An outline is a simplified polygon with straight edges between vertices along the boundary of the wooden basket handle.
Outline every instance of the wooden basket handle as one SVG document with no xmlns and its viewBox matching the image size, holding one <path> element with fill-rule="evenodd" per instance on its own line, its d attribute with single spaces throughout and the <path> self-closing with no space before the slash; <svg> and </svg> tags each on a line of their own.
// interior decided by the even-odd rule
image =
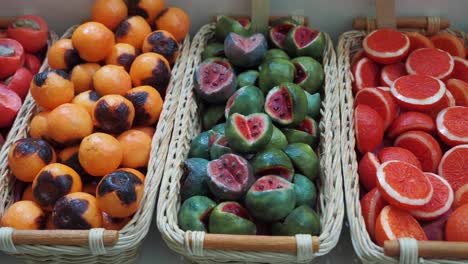
<svg viewBox="0 0 468 264">
<path fill-rule="evenodd" d="M 77 246 L 85 246 L 89 244 L 89 230 L 14 230 L 12 236 L 13 243 L 16 245 L 54 245 Z M 105 246 L 111 246 L 116 244 L 119 238 L 119 234 L 118 231 L 110 230 L 105 230 L 103 236 L 103 242 Z"/>
<path fill-rule="evenodd" d="M 0 29 L 6 29 L 11 22 L 12 20 L 13 22 L 14 17 L 0 17 Z"/>
<path fill-rule="evenodd" d="M 417 241 L 418 249 L 418 257 L 443 258 L 441 259 L 449 258 L 464 259 L 468 259 L 468 242 L 458 242 L 436 241 Z M 393 257 L 400 257 L 400 245 L 398 240 L 390 240 L 384 242 L 384 252 L 386 256 Z"/>
<path fill-rule="evenodd" d="M 376 22 L 377 28 L 393 28 L 395 29 L 397 25 L 396 23 L 395 8 L 395 1 L 393 0 L 376 0 Z"/>
<path fill-rule="evenodd" d="M 280 18 L 287 17 L 288 17 L 299 20 L 298 23 L 301 23 L 302 21 L 302 25 L 306 25 L 307 27 L 309 20 L 308 22 L 308 17 L 299 16 L 269 16 L 268 19 L 268 25 L 269 25 L 274 21 Z M 236 15 L 238 16 L 228 16 L 235 19 L 250 19 L 250 17 L 246 16 L 242 16 Z M 219 18 L 220 16 L 215 16 L 212 20 L 216 22 Z"/>
<path fill-rule="evenodd" d="M 297 253 L 297 247 L 296 238 L 293 236 L 266 236 L 244 235 L 235 235 L 213 234 L 205 234 L 203 244 L 203 248 L 210 249 L 232 251 L 259 251 L 274 252 Z M 312 250 L 314 253 L 319 251 L 320 245 L 319 237 L 313 236 L 312 239 Z M 192 247 L 192 237 L 189 236 L 190 247 Z"/>
</svg>

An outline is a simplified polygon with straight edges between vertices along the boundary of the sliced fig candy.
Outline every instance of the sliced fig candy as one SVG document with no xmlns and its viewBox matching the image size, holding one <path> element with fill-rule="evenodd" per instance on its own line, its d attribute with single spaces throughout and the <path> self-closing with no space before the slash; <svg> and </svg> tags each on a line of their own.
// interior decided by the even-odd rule
<svg viewBox="0 0 468 264">
<path fill-rule="evenodd" d="M 237 66 L 246 68 L 255 66 L 259 65 L 262 61 L 266 53 L 268 46 L 265 38 L 262 34 L 258 33 L 253 35 L 249 37 L 244 37 L 235 33 L 230 33 L 227 37 L 224 42 L 224 53 L 231 63 Z"/>
<path fill-rule="evenodd" d="M 255 86 L 249 85 L 244 87 L 243 87 L 238 90 L 231 96 L 227 102 L 225 109 L 225 117 L 228 118 L 231 114 L 235 113 L 239 113 L 244 115 L 248 115 L 254 113 L 259 113 L 263 111 L 265 98 L 261 90 Z"/>
<path fill-rule="evenodd" d="M 314 30 L 308 27 L 304 26 L 297 26 L 289 32 L 286 38 L 285 43 L 285 48 L 288 53 L 291 57 L 305 56 L 309 56 L 315 59 L 320 59 L 325 46 L 325 37 L 323 33 L 318 30 Z"/>
<path fill-rule="evenodd" d="M 208 178 L 207 171 L 208 162 L 210 161 L 200 158 L 189 158 L 184 163 L 184 173 L 182 178 L 180 182 L 181 186 L 180 194 L 183 201 L 193 196 L 200 195 L 205 196 L 209 196 L 210 192 L 207 182 Z"/>
<path fill-rule="evenodd" d="M 185 231 L 207 231 L 207 225 L 209 217 L 212 211 L 216 205 L 216 203 L 210 199 L 204 196 L 194 196 L 184 201 L 184 202 L 179 210 L 178 217 L 178 223 L 181 229 Z"/>
<path fill-rule="evenodd" d="M 312 147 L 312 149 L 316 147 L 319 141 L 320 134 L 319 132 L 319 128 L 317 123 L 313 118 L 306 116 L 306 117 L 302 123 L 297 126 L 297 129 L 307 134 L 307 142 L 295 141 L 296 142 L 289 141 L 289 143 L 306 143 Z"/>
<path fill-rule="evenodd" d="M 253 153 L 265 147 L 271 139 L 273 131 L 273 126 L 269 117 L 262 113 L 257 113 L 246 116 L 237 113 L 233 113 L 228 119 L 225 126 L 227 139 L 230 146 L 236 151 L 244 153 Z"/>
<path fill-rule="evenodd" d="M 294 174 L 294 170 L 293 165 L 291 161 L 287 155 L 282 151 L 278 149 L 268 149 L 256 154 L 252 161 L 252 164 L 254 171 L 256 177 L 260 177 L 266 175 L 276 175 L 281 177 L 289 181 L 292 181 Z"/>
<path fill-rule="evenodd" d="M 213 134 L 213 138 L 214 136 L 216 138 L 210 147 L 210 156 L 212 160 L 217 159 L 223 155 L 225 154 L 232 153 L 232 149 L 228 146 L 228 142 L 226 137 L 225 135 L 217 134 Z"/>
<path fill-rule="evenodd" d="M 268 37 L 271 44 L 275 47 L 283 49 L 285 48 L 285 41 L 286 37 L 291 29 L 292 29 L 297 25 L 298 25 L 297 21 L 294 20 L 289 18 L 280 18 L 272 23 L 272 27 L 270 29 L 268 33 Z"/>
<path fill-rule="evenodd" d="M 302 88 L 292 83 L 284 83 L 278 86 L 277 86 L 270 90 L 266 97 L 265 104 L 265 111 L 275 123 L 284 126 L 295 126 L 301 123 L 305 118 L 307 110 L 307 98 Z"/>
<path fill-rule="evenodd" d="M 300 86 L 308 92 L 313 93 L 317 92 L 321 87 L 325 77 L 324 72 L 322 66 L 319 62 L 314 59 L 310 57 L 302 56 L 304 57 L 299 57 L 295 58 L 291 61 L 294 65 L 296 69 L 294 83 Z"/>
<path fill-rule="evenodd" d="M 209 221 L 209 233 L 226 234 L 232 234 L 255 235 L 256 233 L 256 226 L 253 222 L 246 209 L 236 202 L 224 202 L 216 206 L 210 216 Z"/>
<path fill-rule="evenodd" d="M 209 162 L 207 170 L 208 176 L 208 185 L 213 194 L 220 199 L 227 200 L 236 200 L 241 198 L 253 182 L 253 170 L 247 160 L 240 156 L 235 154 L 226 154 L 217 159 Z"/>
<path fill-rule="evenodd" d="M 235 75 L 232 69 L 228 68 L 226 65 L 213 62 L 204 62 L 198 66 L 195 72 L 194 80 L 195 88 L 196 93 L 204 100 L 211 103 L 220 103 L 224 102 L 233 94 L 235 90 L 237 85 Z"/>
<path fill-rule="evenodd" d="M 223 42 L 230 32 L 234 32 L 235 33 L 243 36 L 247 36 L 250 35 L 252 30 L 250 20 L 246 19 L 242 19 L 236 20 L 232 18 L 225 16 L 221 16 L 218 20 L 216 24 L 215 31 L 215 37 L 218 41 Z"/>
<path fill-rule="evenodd" d="M 294 188 L 294 184 L 278 176 L 270 175 L 262 177 L 255 182 L 246 194 L 245 203 L 247 208 L 255 218 L 263 221 L 270 222 L 277 221 L 287 216 L 294 208 L 296 201 Z"/>
</svg>

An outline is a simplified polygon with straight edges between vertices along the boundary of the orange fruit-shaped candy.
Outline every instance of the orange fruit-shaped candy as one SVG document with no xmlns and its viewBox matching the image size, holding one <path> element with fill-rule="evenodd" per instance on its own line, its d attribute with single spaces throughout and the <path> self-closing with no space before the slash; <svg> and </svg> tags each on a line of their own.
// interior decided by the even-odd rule
<svg viewBox="0 0 468 264">
<path fill-rule="evenodd" d="M 106 59 L 106 64 L 109 64 L 116 65 L 124 67 L 126 71 L 130 71 L 130 67 L 136 57 L 141 53 L 139 49 L 129 44 L 125 43 L 119 43 L 115 44 L 111 52 Z"/>
<path fill-rule="evenodd" d="M 34 179 L 39 171 L 48 164 L 56 162 L 56 155 L 54 149 L 45 141 L 41 139 L 31 138 L 26 138 L 16 141 L 11 147 L 8 156 L 8 162 L 9 166 L 16 178 L 17 178 L 25 182 L 33 182 Z"/>
<path fill-rule="evenodd" d="M 103 225 L 102 223 L 103 228 L 107 229 L 108 230 L 120 230 L 127 225 L 127 224 L 131 219 L 131 217 L 118 218 L 109 216 L 107 213 L 103 212 L 102 213 L 102 217 Z"/>
<path fill-rule="evenodd" d="M 123 95 L 132 88 L 132 85 L 130 76 L 123 67 L 114 65 L 105 65 L 96 72 L 93 77 L 93 81 L 94 87 L 97 93 L 101 95 L 116 94 Z"/>
<path fill-rule="evenodd" d="M 47 117 L 50 112 L 51 111 L 43 111 L 34 116 L 34 117 L 31 121 L 30 125 L 30 129 L 29 133 L 32 138 L 43 138 L 47 137 L 48 128 L 47 121 Z"/>
<path fill-rule="evenodd" d="M 47 118 L 48 128 L 48 136 L 57 143 L 67 145 L 76 143 L 86 136 L 91 134 L 93 130 L 93 123 L 91 117 L 84 107 L 76 104 L 67 103 L 59 106 L 50 112 Z"/>
<path fill-rule="evenodd" d="M 53 69 L 68 70 L 72 68 L 81 62 L 81 59 L 77 50 L 73 46 L 71 39 L 61 39 L 54 43 L 49 49 L 47 56 L 49 66 Z"/>
<path fill-rule="evenodd" d="M 31 201 L 19 201 L 10 206 L 5 212 L 1 220 L 0 227 L 11 227 L 20 230 L 37 230 L 45 228 L 46 220 L 46 215 L 40 207 L 35 203 Z"/>
<path fill-rule="evenodd" d="M 114 36 L 113 32 L 106 27 L 102 24 L 97 22 L 87 22 L 77 27 L 72 36 L 72 41 L 73 45 L 78 51 L 81 58 L 89 62 L 97 62 L 106 58 L 111 51 L 115 43 Z"/>
<path fill-rule="evenodd" d="M 162 55 L 172 64 L 174 63 L 179 53 L 179 45 L 177 41 L 172 34 L 167 31 L 163 30 L 157 30 L 147 35 L 143 43 L 142 50 L 144 52 L 152 52 L 157 53 Z"/>
<path fill-rule="evenodd" d="M 31 83 L 30 91 L 32 96 L 37 104 L 42 107 L 50 110 L 62 104 L 70 102 L 73 98 L 74 94 L 74 87 L 73 83 L 69 79 L 69 75 L 65 72 L 61 70 L 48 70 L 35 75 Z"/>
<path fill-rule="evenodd" d="M 158 91 L 151 86 L 145 85 L 147 86 L 142 86 L 136 87 L 132 89 L 126 93 L 125 97 L 132 102 L 135 108 L 135 112 L 134 125 L 153 125 L 159 118 L 161 111 L 162 111 L 163 101 Z"/>
<path fill-rule="evenodd" d="M 129 13 L 129 15 L 137 15 L 141 16 L 146 19 L 148 23 L 152 23 L 156 17 L 165 7 L 165 5 L 164 0 L 131 0 L 133 1 L 128 1 Z"/>
<path fill-rule="evenodd" d="M 51 211 L 56 201 L 63 196 L 70 193 L 82 191 L 82 182 L 80 176 L 77 172 L 70 167 L 59 163 L 53 163 L 44 167 L 36 176 L 32 185 L 33 196 L 35 200 L 44 210 Z"/>
<path fill-rule="evenodd" d="M 96 195 L 96 190 L 97 186 L 101 179 L 100 177 L 92 177 L 97 179 L 98 180 L 91 181 L 83 185 L 83 192 L 90 194 L 94 196 Z"/>
<path fill-rule="evenodd" d="M 130 216 L 136 212 L 142 197 L 144 189 L 144 181 L 142 180 L 139 172 L 135 170 L 128 170 L 120 169 L 110 173 L 103 177 L 97 188 L 97 197 L 99 208 L 108 214 L 113 217 L 126 217 Z"/>
<path fill-rule="evenodd" d="M 56 203 L 53 210 L 53 217 L 55 226 L 60 229 L 87 229 L 102 227 L 102 214 L 97 205 L 96 198 L 88 193 L 80 192 L 75 192 L 62 197 Z"/>
<path fill-rule="evenodd" d="M 122 21 L 117 28 L 115 32 L 115 35 L 117 43 L 126 43 L 131 45 L 136 48 L 140 49 L 146 36 L 151 32 L 151 28 L 147 21 L 143 17 L 139 16 L 131 16 Z"/>
<path fill-rule="evenodd" d="M 447 242 L 448 241 L 453 241 L 468 242 L 468 203 L 456 209 L 447 220 L 445 232 Z"/>
<path fill-rule="evenodd" d="M 92 116 L 92 112 L 95 104 L 101 97 L 99 94 L 92 90 L 89 90 L 76 95 L 72 101 L 73 104 L 81 105 L 83 107 L 87 110 L 90 116 Z"/>
<path fill-rule="evenodd" d="M 65 148 L 61 151 L 59 152 L 58 157 L 58 162 L 68 166 L 74 170 L 82 177 L 82 181 L 83 181 L 83 177 L 86 173 L 79 162 L 78 153 L 79 149 L 79 145 L 75 145 L 77 146 L 73 146 Z"/>
<path fill-rule="evenodd" d="M 129 129 L 132 125 L 135 115 L 135 110 L 133 104 L 122 96 L 118 95 L 106 95 L 99 99 L 96 103 L 93 110 L 93 119 L 95 123 L 103 131 L 107 133 L 116 134 L 122 133 L 124 131 Z"/>
<path fill-rule="evenodd" d="M 71 80 L 74 84 L 75 94 L 78 94 L 88 90 L 92 90 L 94 88 L 93 85 L 93 77 L 95 73 L 100 67 L 100 65 L 96 63 L 85 63 L 77 65 L 72 69 L 72 70 L 70 74 L 71 76 Z"/>
<path fill-rule="evenodd" d="M 22 194 L 21 199 L 23 201 L 33 201 L 33 202 L 35 201 L 34 198 L 32 191 L 32 186 L 30 183 L 24 190 Z"/>
<path fill-rule="evenodd" d="M 128 14 L 128 10 L 127 6 L 123 0 L 96 0 L 92 7 L 92 11 L 91 18 L 93 21 L 101 23 L 107 27 L 111 30 L 114 30 L 117 26 Z"/>
<path fill-rule="evenodd" d="M 171 33 L 175 37 L 177 41 L 181 42 L 189 32 L 190 24 L 190 19 L 188 15 L 181 9 L 176 7 L 170 7 L 163 10 L 157 17 L 155 21 L 155 25 L 158 30 L 165 30 Z"/>
<path fill-rule="evenodd" d="M 136 130 L 131 129 L 123 133 L 117 138 L 122 146 L 123 152 L 123 159 L 121 165 L 124 167 L 135 168 L 146 167 L 148 163 L 150 155 L 151 147 L 151 143 L 152 139 L 148 135 L 143 132 Z"/>
<path fill-rule="evenodd" d="M 151 138 L 153 137 L 155 132 L 155 128 L 151 126 L 137 126 L 132 128 L 133 130 L 137 130 L 145 133 Z"/>
<path fill-rule="evenodd" d="M 168 61 L 161 55 L 153 52 L 145 53 L 138 56 L 134 61 L 130 69 L 130 75 L 134 86 L 149 85 L 157 89 L 163 98 L 165 97 L 166 89 L 169 83 L 171 76 L 171 69 Z"/>
<path fill-rule="evenodd" d="M 113 171 L 118 168 L 122 160 L 123 154 L 122 148 L 118 140 L 108 134 L 102 133 L 93 133 L 82 140 L 79 150 L 79 161 L 84 170 L 92 176 L 102 176 Z"/>
</svg>

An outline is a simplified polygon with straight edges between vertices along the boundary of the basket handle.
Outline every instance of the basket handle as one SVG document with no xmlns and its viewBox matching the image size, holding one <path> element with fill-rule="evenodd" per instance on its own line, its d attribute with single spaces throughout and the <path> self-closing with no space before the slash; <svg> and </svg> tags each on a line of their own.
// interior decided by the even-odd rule
<svg viewBox="0 0 468 264">
<path fill-rule="evenodd" d="M 230 251 L 259 251 L 274 252 L 297 253 L 297 244 L 296 237 L 292 236 L 267 236 L 245 235 L 236 235 L 214 234 L 204 234 L 203 247 L 205 249 L 225 250 Z M 312 252 L 318 252 L 320 247 L 320 242 L 318 237 L 312 235 Z M 190 246 L 192 248 L 192 236 L 188 235 Z"/>
<path fill-rule="evenodd" d="M 14 20 L 14 17 L 0 17 L 0 28 L 2 29 L 6 29 L 10 23 Z"/>
<path fill-rule="evenodd" d="M 12 242 L 16 245 L 54 245 L 77 246 L 85 246 L 89 244 L 89 230 L 14 230 L 12 234 Z M 112 230 L 105 230 L 103 234 L 103 242 L 105 246 L 111 246 L 116 244 L 119 238 L 119 234 L 118 231 Z"/>
<path fill-rule="evenodd" d="M 418 257 L 444 258 L 468 259 L 468 242 L 459 242 L 437 241 L 417 241 Z M 389 240 L 384 242 L 384 255 L 391 257 L 399 257 L 401 252 L 400 246 L 400 242 L 397 240 Z"/>
<path fill-rule="evenodd" d="M 376 22 L 377 28 L 396 28 L 395 4 L 395 0 L 376 0 Z"/>
</svg>

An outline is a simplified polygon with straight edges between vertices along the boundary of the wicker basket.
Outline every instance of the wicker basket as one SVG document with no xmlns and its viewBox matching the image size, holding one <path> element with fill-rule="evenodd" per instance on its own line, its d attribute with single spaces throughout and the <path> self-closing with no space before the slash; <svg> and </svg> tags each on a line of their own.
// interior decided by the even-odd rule
<svg viewBox="0 0 468 264">
<path fill-rule="evenodd" d="M 162 174 L 174 122 L 176 108 L 181 91 L 180 87 L 188 56 L 189 46 L 189 38 L 187 37 L 181 46 L 180 55 L 172 70 L 172 77 L 169 84 L 162 111 L 152 142 L 151 153 L 145 183 L 144 195 L 137 211 L 130 222 L 121 231 L 104 231 L 100 229 L 94 229 L 83 231 L 15 231 L 10 228 L 0 228 L 0 249 L 26 261 L 32 263 L 133 263 L 137 260 L 140 247 L 148 231 L 150 226 L 157 193 Z M 38 109 L 29 93 L 0 154 L 0 218 L 4 213 L 7 207 L 13 203 L 14 197 L 14 178 L 11 174 L 7 164 L 7 156 L 9 148 L 16 140 L 27 136 L 29 122 Z M 76 26 L 67 30 L 61 38 L 69 38 Z M 48 66 L 46 62 L 40 70 L 46 70 Z M 113 239 L 116 243 L 112 244 Z"/>
<path fill-rule="evenodd" d="M 193 91 L 193 76 L 196 66 L 201 63 L 201 55 L 209 39 L 213 36 L 214 24 L 209 24 L 202 27 L 195 37 L 191 46 L 189 64 L 186 70 L 183 82 L 183 91 L 176 114 L 177 118 L 174 128 L 173 136 L 162 182 L 158 204 L 157 223 L 163 238 L 170 248 L 196 262 L 209 263 L 231 262 L 274 263 L 309 262 L 316 257 L 326 254 L 337 244 L 341 230 L 344 212 L 341 172 L 339 154 L 339 139 L 337 131 L 339 131 L 338 108 L 338 91 L 335 84 L 337 77 L 335 61 L 335 55 L 330 37 L 326 35 L 327 44 L 323 55 L 324 59 L 323 63 L 326 78 L 324 87 L 325 95 L 321 110 L 322 118 L 320 125 L 321 137 L 321 149 L 320 162 L 322 167 L 319 209 L 321 213 L 322 232 L 319 237 L 312 237 L 308 235 L 298 235 L 294 237 L 242 236 L 207 234 L 203 232 L 185 232 L 179 228 L 177 216 L 181 201 L 179 196 L 180 186 L 179 182 L 183 173 L 182 164 L 186 157 L 189 150 L 191 141 L 201 130 L 200 120 L 197 103 Z"/>
<path fill-rule="evenodd" d="M 438 259 L 430 259 L 418 258 L 418 245 L 413 241 L 404 241 L 401 243 L 413 243 L 404 249 L 400 242 L 400 259 L 389 257 L 384 254 L 384 249 L 373 242 L 367 232 L 361 212 L 360 200 L 360 189 L 357 169 L 358 169 L 357 155 L 355 151 L 355 136 L 353 115 L 354 111 L 354 100 L 352 90 L 352 77 L 350 61 L 352 57 L 362 46 L 362 41 L 370 30 L 364 31 L 350 31 L 341 35 L 337 49 L 338 55 L 339 75 L 339 81 L 338 88 L 341 92 L 340 97 L 341 127 L 341 149 L 345 194 L 345 198 L 347 206 L 347 213 L 351 234 L 353 246 L 357 254 L 364 262 L 383 263 L 417 263 L 415 262 L 403 262 L 403 260 L 408 258 L 412 254 L 412 259 L 421 263 L 467 263 L 468 259 L 464 261 L 453 261 Z M 439 32 L 438 26 L 429 24 L 427 30 L 421 30 L 422 34 L 431 35 Z M 443 31 L 445 31 L 455 35 L 466 42 L 466 36 L 462 32 L 448 29 Z M 438 20 L 434 18 L 428 18 L 429 22 Z"/>
</svg>

